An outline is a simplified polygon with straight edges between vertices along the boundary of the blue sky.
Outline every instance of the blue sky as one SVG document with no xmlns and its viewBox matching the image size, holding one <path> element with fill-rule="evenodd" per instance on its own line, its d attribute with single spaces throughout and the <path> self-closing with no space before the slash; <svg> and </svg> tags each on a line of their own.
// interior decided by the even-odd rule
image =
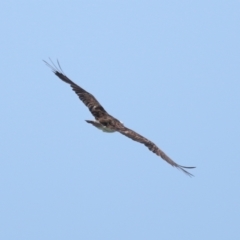
<svg viewBox="0 0 240 240">
<path fill-rule="evenodd" d="M 0 100 L 1 119 L 0 134 L 0 240 L 57 239 L 177 239 L 238 239 L 240 235 L 240 159 L 239 155 L 240 143 L 240 5 L 238 1 L 67 1 L 3 1 L 0 10 L 0 20 L 1 77 Z M 198 167 L 190 172 L 196 176 L 192 179 L 170 166 L 143 146 L 117 133 L 104 134 L 83 121 L 94 118 L 66 84 L 59 80 L 41 60 L 59 59 L 63 70 L 71 79 L 95 96 L 109 113 L 122 121 L 125 125 L 150 139 L 179 164 Z"/>
</svg>

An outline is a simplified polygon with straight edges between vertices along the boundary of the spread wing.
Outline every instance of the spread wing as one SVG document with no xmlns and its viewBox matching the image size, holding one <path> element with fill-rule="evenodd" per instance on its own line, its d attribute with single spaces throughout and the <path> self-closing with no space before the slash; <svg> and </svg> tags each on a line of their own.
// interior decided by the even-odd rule
<svg viewBox="0 0 240 240">
<path fill-rule="evenodd" d="M 194 176 L 183 168 L 191 169 L 196 167 L 187 167 L 179 165 L 176 163 L 169 157 L 151 141 L 145 138 L 139 134 L 130 129 L 124 127 L 116 130 L 127 137 L 131 138 L 133 140 L 143 144 L 151 151 L 162 158 L 163 159 L 168 163 L 177 168 L 181 170 L 185 173 L 190 176 Z"/>
<path fill-rule="evenodd" d="M 106 111 L 96 99 L 94 96 L 79 86 L 69 79 L 63 72 L 59 63 L 58 61 L 58 66 L 57 68 L 51 60 L 52 65 L 47 62 L 43 60 L 45 62 L 47 66 L 51 68 L 55 75 L 57 76 L 63 81 L 67 83 L 71 86 L 73 91 L 77 94 L 80 99 L 89 109 L 89 110 L 95 118 L 97 120 L 103 116 L 107 115 L 108 114 Z"/>
</svg>

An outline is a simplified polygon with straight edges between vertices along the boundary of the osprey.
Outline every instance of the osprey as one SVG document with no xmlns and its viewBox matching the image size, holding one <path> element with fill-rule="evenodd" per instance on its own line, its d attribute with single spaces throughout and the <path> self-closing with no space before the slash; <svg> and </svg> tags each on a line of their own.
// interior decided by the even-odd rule
<svg viewBox="0 0 240 240">
<path fill-rule="evenodd" d="M 73 91 L 77 94 L 81 101 L 87 106 L 89 110 L 95 118 L 96 121 L 90 120 L 86 120 L 87 123 L 91 124 L 95 127 L 107 133 L 118 132 L 133 140 L 143 144 L 151 151 L 162 158 L 164 160 L 171 165 L 181 170 L 189 176 L 194 176 L 184 169 L 191 169 L 196 167 L 190 167 L 182 166 L 176 163 L 169 157 L 151 141 L 132 130 L 124 126 L 122 122 L 110 115 L 96 99 L 94 96 L 79 86 L 68 78 L 64 73 L 58 61 L 58 67 L 53 63 L 50 58 L 52 65 L 45 61 L 46 65 L 52 69 L 53 73 L 57 76 L 63 81 L 67 83 L 71 86 Z"/>
</svg>

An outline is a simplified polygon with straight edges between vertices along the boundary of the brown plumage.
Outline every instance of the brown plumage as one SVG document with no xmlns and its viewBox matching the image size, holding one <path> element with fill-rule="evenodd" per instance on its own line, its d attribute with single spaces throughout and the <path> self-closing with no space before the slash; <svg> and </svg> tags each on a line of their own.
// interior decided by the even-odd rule
<svg viewBox="0 0 240 240">
<path fill-rule="evenodd" d="M 184 169 L 191 169 L 196 167 L 190 167 L 182 166 L 176 163 L 170 158 L 160 149 L 151 141 L 132 130 L 127 128 L 118 120 L 109 114 L 107 112 L 96 99 L 94 96 L 76 84 L 67 77 L 63 72 L 58 61 L 58 68 L 50 59 L 52 65 L 45 61 L 46 65 L 50 67 L 55 74 L 57 76 L 63 81 L 69 84 L 80 99 L 88 108 L 91 113 L 95 117 L 96 121 L 86 120 L 86 121 L 94 126 L 99 129 L 105 132 L 114 132 L 116 131 L 132 139 L 133 140 L 143 144 L 151 151 L 162 158 L 164 160 L 171 165 L 181 170 L 189 176 L 194 176 Z"/>
</svg>

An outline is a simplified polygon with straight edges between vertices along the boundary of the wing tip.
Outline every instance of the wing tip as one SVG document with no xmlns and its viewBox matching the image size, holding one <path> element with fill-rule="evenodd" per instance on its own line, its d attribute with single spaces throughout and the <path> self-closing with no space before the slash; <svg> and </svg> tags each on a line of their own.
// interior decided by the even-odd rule
<svg viewBox="0 0 240 240">
<path fill-rule="evenodd" d="M 51 63 L 51 64 L 48 62 L 44 60 L 43 61 L 56 75 L 59 74 L 65 75 L 62 68 L 61 67 L 61 66 L 58 59 L 57 60 L 57 64 L 58 66 L 55 65 L 51 58 L 49 58 L 49 60 Z"/>
<path fill-rule="evenodd" d="M 185 168 L 188 169 L 193 169 L 197 167 L 188 167 L 179 165 L 175 166 L 180 170 L 181 170 L 190 177 L 194 177 L 194 175 L 185 170 Z"/>
<path fill-rule="evenodd" d="M 54 73 L 56 74 L 58 71 L 58 70 L 50 58 L 49 59 L 53 65 L 52 65 L 46 61 L 44 59 L 43 61 L 53 72 Z"/>
</svg>

